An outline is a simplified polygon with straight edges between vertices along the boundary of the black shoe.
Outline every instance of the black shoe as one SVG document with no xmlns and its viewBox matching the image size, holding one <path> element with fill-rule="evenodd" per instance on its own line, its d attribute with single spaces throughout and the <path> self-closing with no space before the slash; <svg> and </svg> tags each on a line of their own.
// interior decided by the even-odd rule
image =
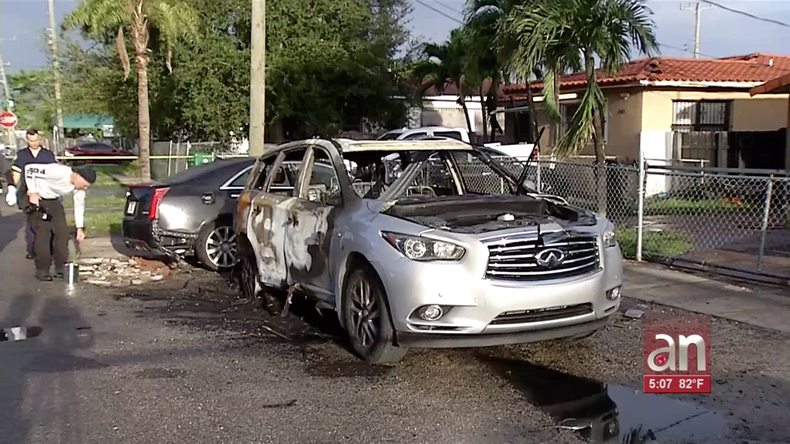
<svg viewBox="0 0 790 444">
<path fill-rule="evenodd" d="M 55 273 L 55 278 L 60 280 L 64 279 L 64 270 L 62 269 L 58 269 Z"/>
<path fill-rule="evenodd" d="M 36 258 L 36 254 L 34 252 L 30 252 L 26 254 L 26 259 L 33 260 Z"/>
<path fill-rule="evenodd" d="M 38 270 L 37 270 L 35 274 L 35 277 L 40 281 L 46 282 L 50 282 L 54 280 L 53 279 L 51 275 L 50 275 L 48 271 Z"/>
</svg>

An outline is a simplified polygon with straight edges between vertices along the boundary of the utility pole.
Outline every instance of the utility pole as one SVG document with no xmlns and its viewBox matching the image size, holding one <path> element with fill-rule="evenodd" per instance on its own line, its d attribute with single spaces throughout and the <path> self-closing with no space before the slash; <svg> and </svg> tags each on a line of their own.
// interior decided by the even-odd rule
<svg viewBox="0 0 790 444">
<path fill-rule="evenodd" d="M 265 19 L 266 9 L 265 0 L 252 0 L 251 35 L 251 62 L 250 95 L 249 142 L 249 155 L 257 157 L 263 153 L 264 147 L 265 115 L 265 62 L 266 32 Z"/>
<path fill-rule="evenodd" d="M 10 94 L 10 88 L 7 79 L 5 69 L 5 62 L 0 51 L 0 81 L 2 81 L 4 88 L 4 93 L 5 107 L 7 111 L 11 111 L 12 105 L 12 100 Z M 2 130 L 6 131 L 10 134 L 9 141 L 9 148 L 16 148 L 16 138 L 14 132 L 14 128 L 9 130 Z"/>
<path fill-rule="evenodd" d="M 50 42 L 51 46 L 54 80 L 54 87 L 56 106 L 57 130 L 57 134 L 52 135 L 58 143 L 63 139 L 63 118 L 61 100 L 60 77 L 58 52 L 57 47 L 57 32 L 55 26 L 54 0 L 48 0 L 48 9 L 50 29 Z M 62 154 L 59 146 L 55 146 L 55 153 Z"/>
<path fill-rule="evenodd" d="M 701 2 L 697 2 L 693 7 L 691 3 L 685 4 L 681 4 L 681 10 L 695 10 L 695 28 L 694 51 L 694 58 L 699 59 L 700 38 L 701 30 L 701 11 L 705 9 L 710 9 L 711 5 L 707 4 L 703 5 Z"/>
</svg>

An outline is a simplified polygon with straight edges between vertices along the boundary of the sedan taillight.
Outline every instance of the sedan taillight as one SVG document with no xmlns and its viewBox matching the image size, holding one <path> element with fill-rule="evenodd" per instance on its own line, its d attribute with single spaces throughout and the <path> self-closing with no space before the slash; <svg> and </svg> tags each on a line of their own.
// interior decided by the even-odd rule
<svg viewBox="0 0 790 444">
<path fill-rule="evenodd" d="M 169 190 L 169 188 L 158 188 L 154 190 L 154 194 L 151 201 L 151 205 L 149 211 L 149 220 L 154 220 L 158 219 L 159 215 L 159 207 L 164 197 Z"/>
</svg>

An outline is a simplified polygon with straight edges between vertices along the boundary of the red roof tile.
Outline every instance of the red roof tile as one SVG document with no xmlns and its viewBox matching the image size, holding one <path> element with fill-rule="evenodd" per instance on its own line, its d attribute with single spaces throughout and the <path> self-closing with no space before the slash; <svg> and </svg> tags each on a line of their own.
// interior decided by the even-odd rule
<svg viewBox="0 0 790 444">
<path fill-rule="evenodd" d="M 640 81 L 730 82 L 764 82 L 790 72 L 790 55 L 778 55 L 754 53 L 742 56 L 735 56 L 718 59 L 701 59 L 666 57 L 659 57 L 640 59 L 627 63 L 619 73 L 611 76 L 605 75 L 601 70 L 597 70 L 598 82 L 601 86 L 623 85 Z M 560 87 L 562 89 L 582 87 L 587 84 L 585 72 L 578 72 L 562 77 Z M 511 85 L 505 88 L 505 92 L 512 94 L 526 91 L 526 85 Z M 541 89 L 542 85 L 539 81 L 532 84 L 533 90 Z"/>
</svg>

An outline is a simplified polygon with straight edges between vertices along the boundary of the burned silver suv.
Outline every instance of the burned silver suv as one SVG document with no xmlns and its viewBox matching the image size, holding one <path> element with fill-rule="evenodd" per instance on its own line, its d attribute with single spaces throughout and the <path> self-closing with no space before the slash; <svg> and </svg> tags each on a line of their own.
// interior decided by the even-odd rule
<svg viewBox="0 0 790 444">
<path fill-rule="evenodd" d="M 312 140 L 285 144 L 259 158 L 237 205 L 236 214 L 244 293 L 253 298 L 267 287 L 302 293 L 316 299 L 320 307 L 333 308 L 358 354 L 371 363 L 398 361 L 409 347 L 472 347 L 511 344 L 587 335 L 604 326 L 619 306 L 623 259 L 610 221 L 587 210 L 570 206 L 560 198 L 540 194 L 524 186 L 525 166 L 515 161 L 502 163 L 484 151 L 455 140 L 382 141 Z"/>
</svg>

